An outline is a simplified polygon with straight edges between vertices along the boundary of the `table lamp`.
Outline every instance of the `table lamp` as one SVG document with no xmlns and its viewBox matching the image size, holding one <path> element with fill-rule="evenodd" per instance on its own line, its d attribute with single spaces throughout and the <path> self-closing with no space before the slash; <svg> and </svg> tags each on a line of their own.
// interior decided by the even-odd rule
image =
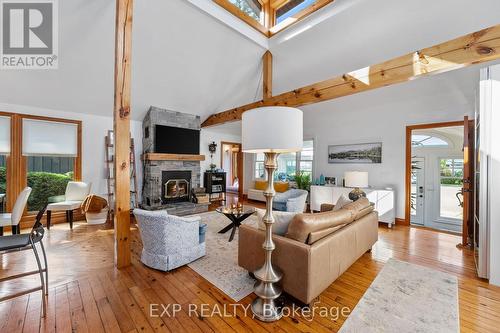
<svg viewBox="0 0 500 333">
<path fill-rule="evenodd" d="M 252 302 L 252 311 L 257 319 L 267 322 L 278 320 L 282 317 L 282 310 L 277 307 L 276 300 L 281 294 L 282 290 L 277 284 L 282 278 L 282 273 L 272 266 L 271 258 L 275 245 L 272 239 L 272 226 L 274 222 L 272 209 L 275 192 L 274 187 L 274 173 L 277 167 L 277 158 L 280 153 L 297 152 L 302 150 L 303 142 L 303 114 L 301 110 L 288 107 L 273 106 L 254 109 L 244 112 L 242 116 L 242 151 L 248 153 L 265 153 L 264 165 L 267 175 L 267 187 L 264 193 L 266 200 L 266 212 L 263 219 L 266 229 L 265 239 L 263 246 L 265 253 L 264 265 L 253 273 L 257 281 L 253 290 L 258 297 Z"/>
<path fill-rule="evenodd" d="M 366 197 L 366 193 L 359 188 L 368 188 L 368 172 L 353 171 L 349 171 L 344 173 L 345 187 L 349 187 L 354 188 L 349 194 L 349 200 L 355 201 L 361 197 Z"/>
</svg>

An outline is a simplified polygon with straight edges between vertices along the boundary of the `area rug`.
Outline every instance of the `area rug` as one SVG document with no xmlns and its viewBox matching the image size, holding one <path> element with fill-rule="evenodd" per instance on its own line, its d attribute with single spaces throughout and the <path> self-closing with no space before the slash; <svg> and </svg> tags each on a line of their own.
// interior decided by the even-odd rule
<svg viewBox="0 0 500 333">
<path fill-rule="evenodd" d="M 459 332 L 458 291 L 458 283 L 456 277 L 446 273 L 401 261 L 390 259 L 378 275 L 341 328 L 340 332 L 350 333 L 355 332 L 393 332 L 397 333 L 410 332 Z"/>
<path fill-rule="evenodd" d="M 187 265 L 222 291 L 237 303 L 239 301 L 253 292 L 255 280 L 251 278 L 246 270 L 238 266 L 238 229 L 232 242 L 228 242 L 231 230 L 224 234 L 219 234 L 218 231 L 222 229 L 230 223 L 230 220 L 222 214 L 214 212 L 200 214 L 202 221 L 208 225 L 206 236 L 206 254 L 207 255 Z M 257 223 L 257 217 L 253 215 L 244 220 L 243 224 Z"/>
</svg>

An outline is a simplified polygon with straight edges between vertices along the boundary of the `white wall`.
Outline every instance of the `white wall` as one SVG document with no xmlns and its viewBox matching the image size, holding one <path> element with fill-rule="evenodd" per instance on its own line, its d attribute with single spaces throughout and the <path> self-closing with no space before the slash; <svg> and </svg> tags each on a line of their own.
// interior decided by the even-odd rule
<svg viewBox="0 0 500 333">
<path fill-rule="evenodd" d="M 397 218 L 404 218 L 405 146 L 405 131 L 407 125 L 460 120 L 466 115 L 472 116 L 473 111 L 474 91 L 478 84 L 479 76 L 477 67 L 397 85 L 317 104 L 301 107 L 304 111 L 304 136 L 315 139 L 315 177 L 323 176 L 334 176 L 341 182 L 344 172 L 352 170 L 369 171 L 369 185 L 376 187 L 393 187 L 397 194 Z M 369 143 L 372 142 L 383 142 L 382 164 L 328 164 L 327 153 L 329 145 L 360 143 Z"/>
<path fill-rule="evenodd" d="M 418 2 L 397 0 L 336 0 L 327 8 L 321 9 L 307 18 L 271 38 L 270 48 L 275 60 L 273 68 L 273 92 L 277 94 L 366 67 L 424 48 L 440 43 L 495 25 L 499 23 L 500 0 L 422 0 Z M 332 16 L 318 24 L 314 24 L 315 20 L 330 11 Z"/>
<path fill-rule="evenodd" d="M 241 121 L 237 121 L 217 126 L 201 129 L 201 142 L 200 153 L 206 155 L 206 160 L 201 165 L 202 174 L 207 169 L 209 169 L 210 161 L 210 155 L 208 151 L 208 144 L 214 141 L 217 143 L 217 151 L 214 155 L 213 162 L 220 168 L 220 142 L 223 141 L 241 143 Z M 243 193 L 247 194 L 248 190 L 253 184 L 254 154 L 244 153 L 243 160 L 243 171 L 244 175 L 243 180 Z"/>
<path fill-rule="evenodd" d="M 82 121 L 82 180 L 86 182 L 92 182 L 92 193 L 100 195 L 107 198 L 107 187 L 105 168 L 105 156 L 104 139 L 107 134 L 107 131 L 113 128 L 113 118 L 86 114 L 45 109 L 19 105 L 0 104 L 0 110 L 16 113 L 62 118 Z M 131 121 L 131 131 L 132 135 L 135 139 L 136 161 L 139 191 L 142 187 L 142 164 L 140 158 L 142 151 L 142 123 L 137 121 Z"/>
<path fill-rule="evenodd" d="M 483 107 L 488 109 L 486 117 L 483 118 L 480 125 L 482 133 L 492 136 L 481 143 L 481 150 L 485 155 L 481 156 L 483 165 L 487 165 L 488 171 L 487 189 L 483 185 L 483 189 L 487 194 L 488 201 L 482 206 L 488 208 L 482 211 L 489 220 L 489 265 L 490 283 L 500 286 L 500 143 L 500 114 L 498 111 L 500 107 L 500 65 L 490 67 L 491 79 L 491 102 L 485 101 L 486 106 Z M 485 176 L 483 171 L 481 177 Z"/>
<path fill-rule="evenodd" d="M 236 134 L 230 133 L 225 133 L 221 127 L 221 129 L 211 128 L 206 129 L 202 129 L 200 136 L 200 154 L 205 155 L 206 160 L 201 162 L 201 168 L 202 178 L 201 182 L 203 185 L 203 174 L 205 171 L 210 169 L 210 164 L 213 163 L 215 164 L 217 168 L 221 168 L 221 141 L 240 143 L 241 141 L 241 136 Z M 213 161 L 210 157 L 210 153 L 208 149 L 208 145 L 214 141 L 217 145 L 217 149 L 213 156 Z"/>
</svg>

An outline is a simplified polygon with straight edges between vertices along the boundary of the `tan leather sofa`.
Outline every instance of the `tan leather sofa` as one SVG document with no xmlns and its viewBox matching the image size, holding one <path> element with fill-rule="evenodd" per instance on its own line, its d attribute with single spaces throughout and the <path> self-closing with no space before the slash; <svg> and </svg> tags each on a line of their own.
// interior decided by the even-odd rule
<svg viewBox="0 0 500 333">
<path fill-rule="evenodd" d="M 353 221 L 343 225 L 327 236 L 316 241 L 310 245 L 306 243 L 285 236 L 273 235 L 273 240 L 276 246 L 272 256 L 273 265 L 279 267 L 283 273 L 281 284 L 285 292 L 308 305 L 318 296 L 359 258 L 373 246 L 378 239 L 378 214 L 375 210 L 356 220 L 359 215 L 353 212 Z M 264 253 L 262 246 L 265 236 L 265 232 L 249 225 L 242 225 L 239 230 L 239 241 L 238 262 L 240 266 L 251 272 L 261 267 L 264 260 Z M 313 216 L 321 214 L 310 214 L 309 219 Z M 338 214 L 346 214 L 341 210 Z"/>
</svg>

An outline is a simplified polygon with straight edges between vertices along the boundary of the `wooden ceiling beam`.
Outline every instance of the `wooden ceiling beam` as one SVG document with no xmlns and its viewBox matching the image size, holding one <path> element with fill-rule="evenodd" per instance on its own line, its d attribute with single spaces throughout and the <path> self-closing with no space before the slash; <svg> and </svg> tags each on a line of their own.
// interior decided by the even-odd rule
<svg viewBox="0 0 500 333">
<path fill-rule="evenodd" d="M 204 127 L 222 124 L 227 122 L 241 120 L 242 113 L 256 107 L 278 105 L 296 107 L 321 102 L 378 88 L 408 81 L 427 76 L 454 70 L 472 65 L 500 59 L 500 24 L 455 39 L 371 66 L 330 79 L 296 89 L 270 98 L 265 100 L 252 103 L 212 115 L 201 125 Z"/>
</svg>

